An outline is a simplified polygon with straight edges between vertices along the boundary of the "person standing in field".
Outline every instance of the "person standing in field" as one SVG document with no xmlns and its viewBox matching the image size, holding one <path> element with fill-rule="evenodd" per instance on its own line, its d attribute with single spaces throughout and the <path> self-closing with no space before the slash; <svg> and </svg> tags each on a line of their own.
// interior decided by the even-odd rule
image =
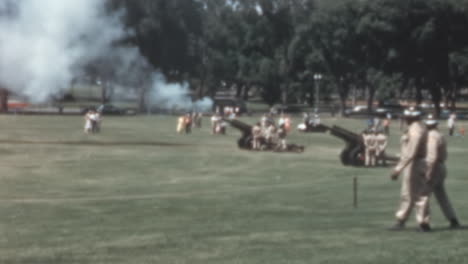
<svg viewBox="0 0 468 264">
<path fill-rule="evenodd" d="M 253 150 L 260 150 L 261 146 L 261 143 L 262 131 L 260 122 L 257 122 L 252 128 L 252 146 Z"/>
<path fill-rule="evenodd" d="M 376 163 L 379 164 L 386 165 L 385 155 L 385 151 L 388 143 L 388 139 L 385 133 L 381 131 L 379 131 L 376 135 L 375 137 L 376 141 Z"/>
<path fill-rule="evenodd" d="M 285 124 L 282 124 L 279 128 L 277 132 L 278 136 L 277 150 L 279 150 L 283 151 L 287 150 L 287 146 L 286 141 L 287 131 L 285 127 Z"/>
<path fill-rule="evenodd" d="M 84 117 L 85 121 L 84 129 L 84 133 L 88 134 L 92 132 L 92 122 L 90 117 L 92 113 L 90 109 L 85 115 Z"/>
<path fill-rule="evenodd" d="M 390 120 L 388 117 L 386 118 L 382 121 L 382 125 L 385 135 L 387 135 L 387 137 L 390 133 Z"/>
<path fill-rule="evenodd" d="M 176 130 L 178 134 L 182 133 L 185 129 L 185 118 L 184 116 L 180 116 L 178 119 L 177 125 L 177 129 Z"/>
<path fill-rule="evenodd" d="M 395 215 L 397 222 L 390 230 L 399 230 L 403 229 L 413 207 L 416 207 L 416 219 L 419 225 L 421 231 L 430 231 L 430 227 L 427 222 L 425 209 L 424 204 L 424 198 L 421 194 L 425 186 L 426 168 L 426 164 L 425 160 L 426 156 L 427 131 L 426 127 L 421 121 L 421 112 L 412 107 L 404 111 L 403 116 L 408 126 L 401 138 L 401 154 L 399 162 L 393 170 L 390 176 L 392 180 L 397 180 L 398 176 L 403 173 L 400 197 L 400 205 Z"/>
<path fill-rule="evenodd" d="M 456 116 L 454 112 L 452 112 L 449 117 L 447 121 L 447 126 L 449 130 L 449 136 L 453 136 L 453 135 L 455 128 L 455 124 Z"/>
<path fill-rule="evenodd" d="M 376 159 L 377 143 L 375 134 L 374 130 L 370 131 L 366 131 L 363 135 L 363 139 L 365 148 L 365 166 L 370 167 L 374 167 L 375 165 Z"/>
<path fill-rule="evenodd" d="M 449 222 L 451 228 L 458 228 L 460 225 L 446 192 L 444 183 L 446 176 L 446 169 L 445 162 L 447 158 L 447 150 L 446 143 L 442 135 L 437 128 L 439 122 L 430 115 L 429 117 L 425 122 L 428 129 L 426 164 L 427 168 L 425 176 L 425 187 L 422 191 L 421 198 L 422 208 L 424 223 L 429 227 L 429 201 L 432 191 L 444 215 Z"/>
</svg>

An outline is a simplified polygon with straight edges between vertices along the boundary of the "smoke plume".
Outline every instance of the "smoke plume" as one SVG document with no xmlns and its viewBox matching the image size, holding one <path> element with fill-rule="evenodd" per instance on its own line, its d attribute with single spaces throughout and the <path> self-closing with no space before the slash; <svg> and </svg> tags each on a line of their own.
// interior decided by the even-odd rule
<svg viewBox="0 0 468 264">
<path fill-rule="evenodd" d="M 149 99 L 148 105 L 152 106 L 156 106 L 160 108 L 178 110 L 192 111 L 196 111 L 203 112 L 210 111 L 213 104 L 212 100 L 210 98 L 206 97 L 200 100 L 193 102 L 190 95 L 190 91 L 189 86 L 187 82 L 181 84 L 177 83 L 168 83 L 165 78 L 162 74 L 158 72 L 153 74 L 152 79 L 152 85 L 148 99 Z"/>
<path fill-rule="evenodd" d="M 149 69 L 148 64 L 136 47 L 116 47 L 116 43 L 129 36 L 130 32 L 125 29 L 122 23 L 123 12 L 110 14 L 105 9 L 105 0 L 78 0 L 74 1 L 58 0 L 0 0 L 0 86 L 5 87 L 17 94 L 27 96 L 32 102 L 44 102 L 69 87 L 71 82 L 75 77 L 83 75 L 85 67 L 94 61 L 102 62 L 107 71 L 112 73 L 113 82 L 123 86 L 140 82 L 142 78 L 149 78 L 150 74 L 143 75 L 141 69 Z M 191 107 L 192 103 L 188 96 L 188 84 L 177 85 L 167 84 L 163 76 L 155 72 L 153 76 L 155 92 L 151 93 L 156 98 L 156 102 L 169 106 L 176 105 L 186 105 Z"/>
</svg>

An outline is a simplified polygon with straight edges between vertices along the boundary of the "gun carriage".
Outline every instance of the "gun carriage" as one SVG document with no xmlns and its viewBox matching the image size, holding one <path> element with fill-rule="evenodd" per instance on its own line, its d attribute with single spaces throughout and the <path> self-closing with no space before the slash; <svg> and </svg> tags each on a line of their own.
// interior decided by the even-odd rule
<svg viewBox="0 0 468 264">
<path fill-rule="evenodd" d="M 223 119 L 223 121 L 227 122 L 233 127 L 239 130 L 242 134 L 237 143 L 240 149 L 253 150 L 253 143 L 252 126 L 241 121 L 234 119 Z M 300 145 L 292 144 L 287 144 L 287 149 L 283 150 L 279 149 L 277 144 L 267 142 L 263 136 L 260 140 L 261 149 L 267 151 L 275 151 L 282 152 L 280 151 L 293 152 L 300 153 L 304 151 L 305 147 Z"/>
</svg>

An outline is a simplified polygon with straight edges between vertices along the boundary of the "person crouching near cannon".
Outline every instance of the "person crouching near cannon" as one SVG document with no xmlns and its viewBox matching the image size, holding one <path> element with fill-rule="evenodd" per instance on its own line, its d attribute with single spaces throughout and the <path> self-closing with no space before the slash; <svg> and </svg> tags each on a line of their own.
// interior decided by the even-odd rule
<svg viewBox="0 0 468 264">
<path fill-rule="evenodd" d="M 262 131 L 260 122 L 257 122 L 252 128 L 252 149 L 255 150 L 259 150 L 261 149 L 261 145 Z"/>
<path fill-rule="evenodd" d="M 375 137 L 376 143 L 376 163 L 381 165 L 386 166 L 385 151 L 388 144 L 388 139 L 384 131 L 380 130 L 376 133 Z"/>
</svg>

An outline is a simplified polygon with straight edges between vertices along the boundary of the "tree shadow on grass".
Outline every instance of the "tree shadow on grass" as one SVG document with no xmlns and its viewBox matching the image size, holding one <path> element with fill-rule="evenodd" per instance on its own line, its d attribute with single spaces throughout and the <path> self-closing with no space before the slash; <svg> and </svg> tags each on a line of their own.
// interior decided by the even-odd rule
<svg viewBox="0 0 468 264">
<path fill-rule="evenodd" d="M 183 147 L 192 146 L 192 144 L 174 143 L 165 142 L 145 141 L 43 141 L 37 140 L 39 141 L 19 140 L 0 140 L 0 144 L 25 144 L 48 145 L 65 145 L 88 146 L 110 146 L 108 147 L 115 146 L 141 146 L 178 147 Z"/>
</svg>

